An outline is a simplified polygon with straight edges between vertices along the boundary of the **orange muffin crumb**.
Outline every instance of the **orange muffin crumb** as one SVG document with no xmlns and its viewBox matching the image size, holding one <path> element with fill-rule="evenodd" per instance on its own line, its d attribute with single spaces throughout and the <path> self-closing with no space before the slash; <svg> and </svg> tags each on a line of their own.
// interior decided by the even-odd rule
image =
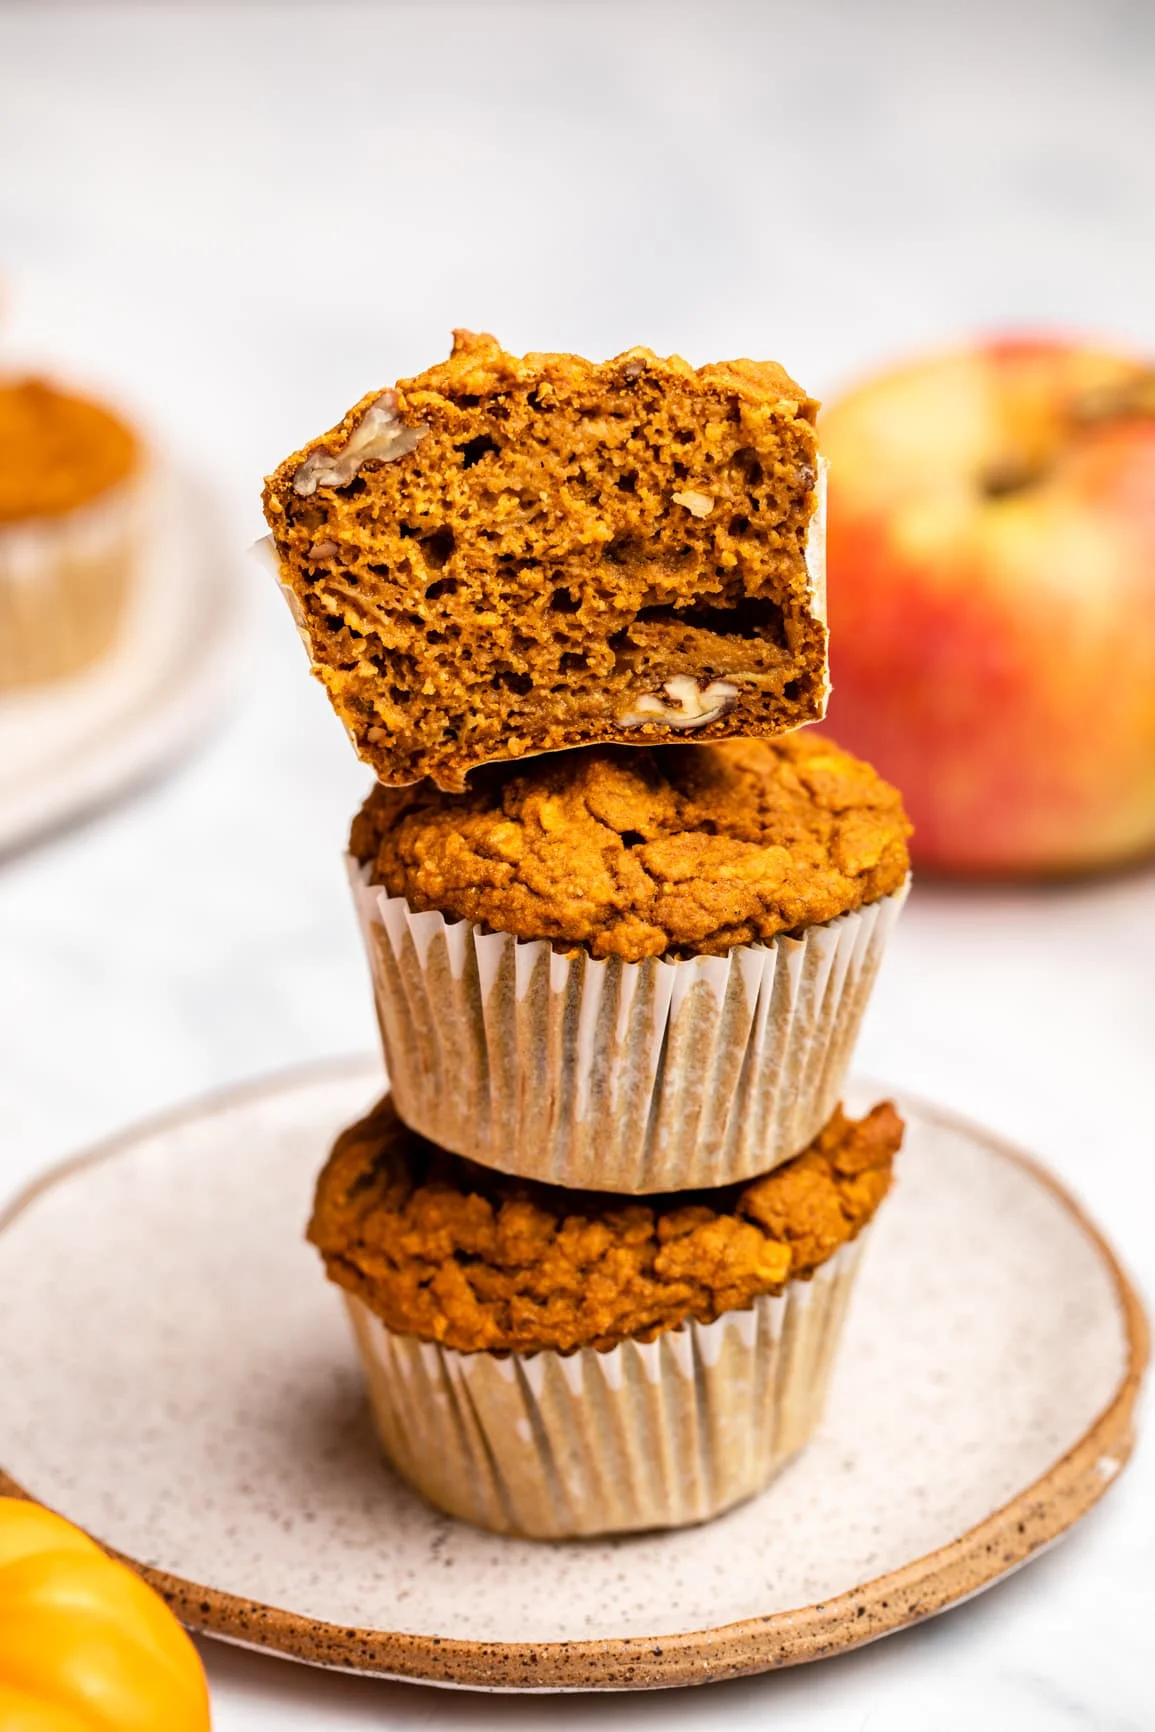
<svg viewBox="0 0 1155 1732">
<path fill-rule="evenodd" d="M 86 504 L 127 478 L 139 460 L 138 442 L 129 428 L 107 409 L 86 399 L 61 391 L 43 380 L 29 379 L 20 381 L 0 381 L 0 523 L 15 523 L 25 519 L 59 515 Z"/>
<path fill-rule="evenodd" d="M 601 747 L 543 757 L 522 767 L 491 767 L 475 773 L 466 794 L 446 795 L 428 782 L 411 789 L 374 788 L 352 827 L 350 849 L 390 894 L 403 896 L 418 910 L 432 909 L 528 940 L 543 939 L 630 961 L 672 953 L 723 954 L 732 947 L 828 920 L 899 889 L 910 867 L 906 843 L 910 830 L 898 793 L 867 765 L 809 730 L 783 739 L 637 750 Z"/>
<path fill-rule="evenodd" d="M 869 1222 L 887 1193 L 904 1126 L 891 1103 L 883 1103 L 858 1122 L 838 1111 L 805 1152 L 754 1182 L 718 1190 L 630 1199 L 615 1195 L 574 1191 L 502 1175 L 440 1150 L 403 1125 L 387 1095 L 367 1117 L 341 1134 L 320 1177 L 308 1236 L 322 1253 L 329 1278 L 359 1297 L 390 1329 L 465 1352 L 609 1347 L 627 1338 L 647 1340 L 692 1318 L 705 1323 L 808 1276 Z"/>
<path fill-rule="evenodd" d="M 450 359 L 359 402 L 335 428 L 285 460 L 266 484 L 264 504 L 287 592 L 316 670 L 362 757 L 391 785 L 428 777 L 459 792 L 467 771 L 482 763 L 598 742 L 777 734 L 823 715 L 827 688 L 816 405 L 776 363 L 740 360 L 697 368 L 638 347 L 602 364 L 570 354 L 511 355 L 491 336 L 457 331 Z"/>
</svg>

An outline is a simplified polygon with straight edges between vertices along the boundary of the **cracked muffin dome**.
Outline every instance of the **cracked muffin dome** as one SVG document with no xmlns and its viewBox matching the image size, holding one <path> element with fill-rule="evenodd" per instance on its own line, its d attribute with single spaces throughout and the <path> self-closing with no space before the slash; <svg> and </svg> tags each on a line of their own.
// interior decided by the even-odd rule
<svg viewBox="0 0 1155 1732">
<path fill-rule="evenodd" d="M 819 466 L 814 427 L 817 406 L 775 363 L 741 360 L 698 368 L 639 347 L 601 365 L 567 354 L 508 355 L 493 337 L 458 331 L 449 360 L 359 402 L 334 429 L 284 461 L 265 485 L 264 504 L 284 587 L 315 669 L 363 759 L 391 786 L 429 778 L 454 792 L 475 765 L 586 744 L 777 734 L 823 715 L 827 688 Z"/>
<path fill-rule="evenodd" d="M 889 1189 L 905 1126 L 890 1102 L 854 1122 L 839 1110 L 804 1152 L 763 1178 L 725 1189 L 640 1198 L 568 1190 L 503 1175 L 444 1152 L 403 1125 L 387 1095 L 368 1116 L 342 1133 L 319 1179 L 308 1237 L 322 1254 L 329 1278 L 356 1296 L 392 1330 L 464 1352 L 605 1349 L 625 1339 L 648 1340 L 691 1319 L 704 1324 L 809 1276 L 870 1222 Z"/>
<path fill-rule="evenodd" d="M 635 751 L 597 747 L 479 771 L 462 795 L 445 794 L 428 782 L 411 789 L 374 788 L 352 827 L 350 850 L 374 882 L 420 911 L 432 909 L 498 931 L 632 961 L 660 955 L 713 954 L 824 922 L 899 890 L 908 872 L 908 824 L 899 794 L 869 767 L 818 734 L 806 732 L 776 741 L 736 741 Z"/>
</svg>

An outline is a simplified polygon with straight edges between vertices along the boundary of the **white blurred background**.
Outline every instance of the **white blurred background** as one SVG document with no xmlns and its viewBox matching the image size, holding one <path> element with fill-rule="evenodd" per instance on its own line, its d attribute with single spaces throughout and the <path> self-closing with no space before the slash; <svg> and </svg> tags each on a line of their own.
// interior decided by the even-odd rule
<svg viewBox="0 0 1155 1732">
<path fill-rule="evenodd" d="M 341 873 L 341 841 L 367 780 L 307 672 L 292 625 L 266 573 L 243 552 L 261 533 L 260 478 L 368 390 L 442 356 L 455 323 L 495 331 L 509 348 L 571 348 L 600 357 L 639 342 L 698 361 L 738 354 L 772 355 L 819 396 L 898 351 L 1004 325 L 1085 329 L 1155 350 L 1155 8 L 1141 0 L 973 0 L 967 5 L 861 0 L 680 3 L 384 2 L 376 4 L 0 4 L 0 364 L 33 360 L 118 398 L 216 490 L 245 588 L 246 637 L 233 701 L 208 741 L 170 776 L 120 806 L 0 864 L 0 1194 L 70 1148 L 228 1080 L 373 1043 L 369 997 Z M 996 1125 L 1056 1164 L 1152 1281 L 1155 884 L 1141 873 L 1045 893 L 919 889 L 897 940 L 863 1040 L 863 1066 Z M 755 1724 L 778 1710 L 797 1728 L 1009 1727 L 1139 1729 L 1155 1719 L 1147 1652 L 1155 1546 L 1151 1454 L 1057 1557 L 939 1625 L 818 1671 L 650 1703 L 558 1704 L 550 1719 Z M 541 1705 L 481 1703 L 325 1679 L 232 1655 L 214 1660 L 219 1726 L 535 1725 Z"/>
</svg>

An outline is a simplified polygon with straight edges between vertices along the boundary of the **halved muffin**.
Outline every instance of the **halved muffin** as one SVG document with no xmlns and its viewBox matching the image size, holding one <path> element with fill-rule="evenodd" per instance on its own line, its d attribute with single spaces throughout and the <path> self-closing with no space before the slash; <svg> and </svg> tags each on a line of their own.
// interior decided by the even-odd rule
<svg viewBox="0 0 1155 1732">
<path fill-rule="evenodd" d="M 316 670 L 359 751 L 384 782 L 400 786 L 428 775 L 446 790 L 462 790 L 466 771 L 481 763 L 596 742 L 776 734 L 822 716 L 827 690 L 820 470 L 814 428 L 817 405 L 774 363 L 741 360 L 698 368 L 639 347 L 600 365 L 566 353 L 511 356 L 493 338 L 458 331 L 449 360 L 358 403 L 334 429 L 284 461 L 265 486 L 265 508 L 287 594 Z"/>
</svg>

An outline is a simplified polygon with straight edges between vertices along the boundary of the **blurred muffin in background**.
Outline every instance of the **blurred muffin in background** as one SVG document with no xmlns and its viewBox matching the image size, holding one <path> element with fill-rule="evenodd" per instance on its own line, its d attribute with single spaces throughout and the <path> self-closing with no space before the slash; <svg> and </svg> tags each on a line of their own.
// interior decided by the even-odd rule
<svg viewBox="0 0 1155 1732">
<path fill-rule="evenodd" d="M 37 378 L 0 379 L 0 691 L 32 685 L 75 673 L 98 659 L 115 639 L 133 581 L 143 529 L 146 464 L 144 448 L 135 432 L 106 407 Z"/>
</svg>

